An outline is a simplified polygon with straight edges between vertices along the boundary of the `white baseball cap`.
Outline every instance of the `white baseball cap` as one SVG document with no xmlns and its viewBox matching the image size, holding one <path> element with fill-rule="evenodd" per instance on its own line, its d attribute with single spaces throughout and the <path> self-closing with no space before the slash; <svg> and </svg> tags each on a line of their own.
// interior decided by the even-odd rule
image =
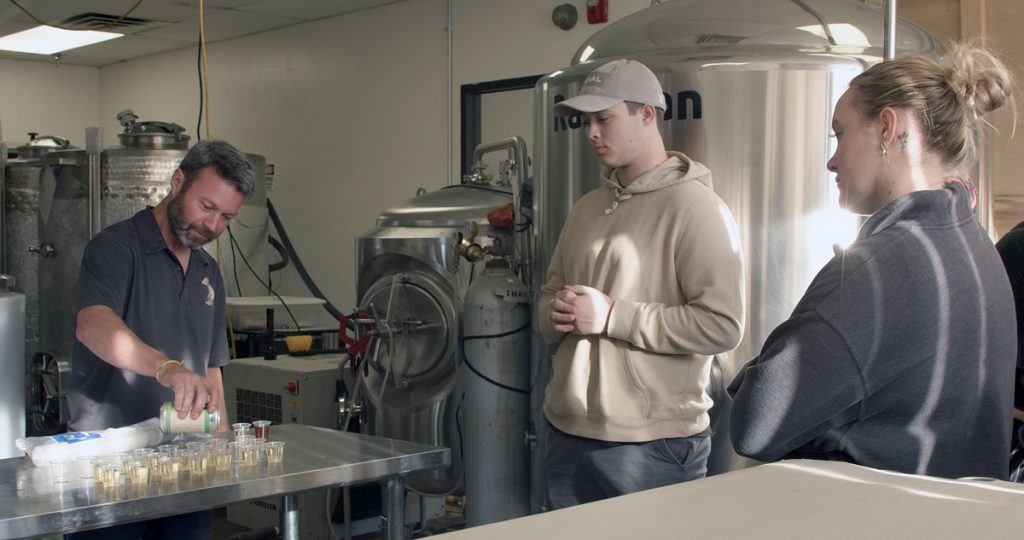
<svg viewBox="0 0 1024 540">
<path fill-rule="evenodd" d="M 558 116 L 568 116 L 579 112 L 592 113 L 608 109 L 623 101 L 627 101 L 652 105 L 663 110 L 667 108 L 665 99 L 661 86 L 653 72 L 638 60 L 620 59 L 606 63 L 588 74 L 577 96 L 555 104 L 554 113 Z"/>
</svg>

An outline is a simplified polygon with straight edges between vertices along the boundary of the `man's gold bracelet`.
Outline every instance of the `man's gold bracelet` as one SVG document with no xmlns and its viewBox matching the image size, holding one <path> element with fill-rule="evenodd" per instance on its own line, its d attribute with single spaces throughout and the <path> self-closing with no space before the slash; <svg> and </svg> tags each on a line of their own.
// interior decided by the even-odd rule
<svg viewBox="0 0 1024 540">
<path fill-rule="evenodd" d="M 166 359 L 157 369 L 154 377 L 159 384 L 160 382 L 160 374 L 164 367 L 165 367 L 169 364 L 175 364 L 181 367 L 182 362 L 176 360 Z"/>
</svg>

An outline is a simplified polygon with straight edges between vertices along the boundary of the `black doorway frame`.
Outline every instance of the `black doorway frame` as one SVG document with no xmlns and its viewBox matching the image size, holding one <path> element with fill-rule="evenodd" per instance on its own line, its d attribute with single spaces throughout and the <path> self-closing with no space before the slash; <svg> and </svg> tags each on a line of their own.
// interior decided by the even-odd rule
<svg viewBox="0 0 1024 540">
<path fill-rule="evenodd" d="M 462 85 L 460 98 L 461 108 L 461 176 L 468 174 L 472 165 L 473 154 L 476 148 L 481 142 L 482 122 L 482 110 L 481 97 L 485 94 L 533 88 L 543 75 L 535 75 Z"/>
</svg>

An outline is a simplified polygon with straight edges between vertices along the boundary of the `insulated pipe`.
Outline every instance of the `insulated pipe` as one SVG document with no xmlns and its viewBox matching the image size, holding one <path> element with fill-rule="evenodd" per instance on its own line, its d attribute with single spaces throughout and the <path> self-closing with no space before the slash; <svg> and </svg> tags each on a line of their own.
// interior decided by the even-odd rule
<svg viewBox="0 0 1024 540">
<path fill-rule="evenodd" d="M 280 237 L 281 242 L 287 251 L 301 279 L 313 295 L 318 298 L 325 300 L 325 308 L 335 319 L 340 321 L 342 317 L 342 313 L 328 300 L 312 279 L 295 250 L 273 205 L 271 200 L 267 198 L 267 206 L 270 219 Z M 348 328 L 355 330 L 355 322 L 349 321 Z"/>
<path fill-rule="evenodd" d="M 5 220 L 5 208 L 4 193 L 6 185 L 6 169 L 8 160 L 7 155 L 7 147 L 2 135 L 2 125 L 0 125 L 0 224 L 3 224 Z M 7 273 L 6 262 L 6 239 L 7 231 L 0 230 L 0 273 Z"/>
<path fill-rule="evenodd" d="M 447 86 L 447 166 L 446 173 L 448 186 L 453 185 L 453 177 L 452 173 L 453 163 L 453 112 L 452 108 L 454 80 L 453 66 L 454 62 L 454 0 L 448 0 L 447 21 L 446 31 L 447 33 L 447 69 L 448 73 Z"/>
<path fill-rule="evenodd" d="M 101 209 L 101 163 L 102 141 L 102 128 L 98 127 L 86 128 L 86 147 L 89 183 L 88 188 L 88 216 L 89 238 L 94 238 L 102 228 Z"/>
<path fill-rule="evenodd" d="M 897 0 L 886 0 L 885 20 L 884 23 L 885 27 L 884 32 L 884 60 L 892 60 L 895 56 L 896 31 L 897 11 Z"/>
</svg>

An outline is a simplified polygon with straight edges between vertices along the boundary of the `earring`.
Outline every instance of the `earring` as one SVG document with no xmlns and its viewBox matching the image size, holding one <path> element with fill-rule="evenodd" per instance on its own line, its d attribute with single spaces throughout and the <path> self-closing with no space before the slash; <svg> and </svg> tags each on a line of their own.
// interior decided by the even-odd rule
<svg viewBox="0 0 1024 540">
<path fill-rule="evenodd" d="M 887 140 L 883 139 L 881 145 L 882 153 L 883 157 L 888 155 L 888 144 Z"/>
</svg>

